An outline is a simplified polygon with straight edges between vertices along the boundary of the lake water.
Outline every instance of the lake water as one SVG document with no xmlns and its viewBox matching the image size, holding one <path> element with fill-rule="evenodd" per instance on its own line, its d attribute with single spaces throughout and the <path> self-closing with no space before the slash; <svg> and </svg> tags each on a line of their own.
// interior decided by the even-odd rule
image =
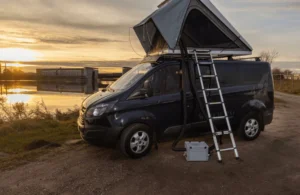
<svg viewBox="0 0 300 195">
<path fill-rule="evenodd" d="M 39 83 L 36 81 L 11 81 L 7 82 L 0 82 L 0 96 L 7 98 L 7 103 L 12 104 L 20 102 L 26 103 L 29 107 L 33 108 L 39 102 L 44 102 L 47 107 L 50 111 L 54 111 L 55 109 L 59 109 L 64 111 L 75 106 L 80 106 L 83 100 L 90 95 L 99 91 L 103 88 L 96 87 L 96 88 L 88 85 L 72 84 L 59 84 L 54 82 L 48 83 Z M 112 82 L 104 82 L 104 84 L 108 84 Z"/>
</svg>

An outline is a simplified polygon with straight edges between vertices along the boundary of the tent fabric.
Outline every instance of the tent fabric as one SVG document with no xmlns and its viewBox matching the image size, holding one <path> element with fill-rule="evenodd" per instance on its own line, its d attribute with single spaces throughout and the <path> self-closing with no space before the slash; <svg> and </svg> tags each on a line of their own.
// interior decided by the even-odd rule
<svg viewBox="0 0 300 195">
<path fill-rule="evenodd" d="M 136 33 L 146 53 L 149 54 L 161 51 L 165 49 L 170 49 L 174 50 L 178 48 L 178 42 L 181 37 L 185 44 L 189 48 L 197 48 L 213 50 L 226 50 L 226 53 L 231 53 L 228 51 L 233 51 L 234 54 L 238 51 L 249 54 L 252 52 L 252 48 L 249 44 L 239 33 L 218 10 L 209 0 L 171 0 L 161 7 L 141 22 L 134 27 Z"/>
</svg>

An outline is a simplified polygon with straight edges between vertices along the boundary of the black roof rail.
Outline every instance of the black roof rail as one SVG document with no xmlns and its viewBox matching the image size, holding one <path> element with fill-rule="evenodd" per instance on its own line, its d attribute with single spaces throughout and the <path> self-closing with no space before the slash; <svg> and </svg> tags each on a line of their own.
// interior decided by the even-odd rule
<svg viewBox="0 0 300 195">
<path fill-rule="evenodd" d="M 233 60 L 250 60 L 261 61 L 261 57 L 248 57 L 244 58 L 236 58 Z"/>
</svg>

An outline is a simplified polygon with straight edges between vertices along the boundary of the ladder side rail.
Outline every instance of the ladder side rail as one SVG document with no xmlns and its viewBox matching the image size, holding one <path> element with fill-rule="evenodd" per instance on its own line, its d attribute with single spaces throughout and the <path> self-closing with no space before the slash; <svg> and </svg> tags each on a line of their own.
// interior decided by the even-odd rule
<svg viewBox="0 0 300 195">
<path fill-rule="evenodd" d="M 238 155 L 237 147 L 232 130 L 229 118 L 226 107 L 224 99 L 221 88 L 218 77 L 217 75 L 216 80 L 217 86 L 219 89 L 219 93 L 223 108 L 224 113 L 226 117 L 226 121 L 230 135 L 231 141 L 234 149 L 235 157 L 238 158 L 239 158 L 239 153 Z M 211 55 L 211 59 L 213 63 L 213 70 L 216 76 L 217 74 L 218 76 L 216 69 L 215 64 L 213 60 L 213 58 Z"/>
</svg>

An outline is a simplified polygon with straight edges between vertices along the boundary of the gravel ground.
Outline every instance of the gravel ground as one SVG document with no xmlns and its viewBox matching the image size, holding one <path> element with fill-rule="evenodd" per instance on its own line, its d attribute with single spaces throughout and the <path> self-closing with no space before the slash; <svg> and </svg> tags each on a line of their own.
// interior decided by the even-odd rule
<svg viewBox="0 0 300 195">
<path fill-rule="evenodd" d="M 39 194 L 140 194 L 260 194 L 300 194 L 300 127 L 300 98 L 295 96 L 290 97 L 280 93 L 275 96 L 286 99 L 286 103 L 277 105 L 273 123 L 267 127 L 258 139 L 252 142 L 237 141 L 238 147 L 242 161 L 235 160 L 232 152 L 224 153 L 224 164 L 218 164 L 214 153 L 209 162 L 201 163 L 187 163 L 181 153 L 171 152 L 171 143 L 163 143 L 159 145 L 159 151 L 153 150 L 150 156 L 137 160 L 131 160 L 124 157 L 116 150 L 84 145 L 79 146 L 57 154 L 52 154 L 37 161 L 18 168 L 0 173 L 0 194 L 26 194 L 30 195 Z M 230 140 L 224 140 L 225 144 Z M 205 138 L 201 136 L 200 140 Z"/>
</svg>

